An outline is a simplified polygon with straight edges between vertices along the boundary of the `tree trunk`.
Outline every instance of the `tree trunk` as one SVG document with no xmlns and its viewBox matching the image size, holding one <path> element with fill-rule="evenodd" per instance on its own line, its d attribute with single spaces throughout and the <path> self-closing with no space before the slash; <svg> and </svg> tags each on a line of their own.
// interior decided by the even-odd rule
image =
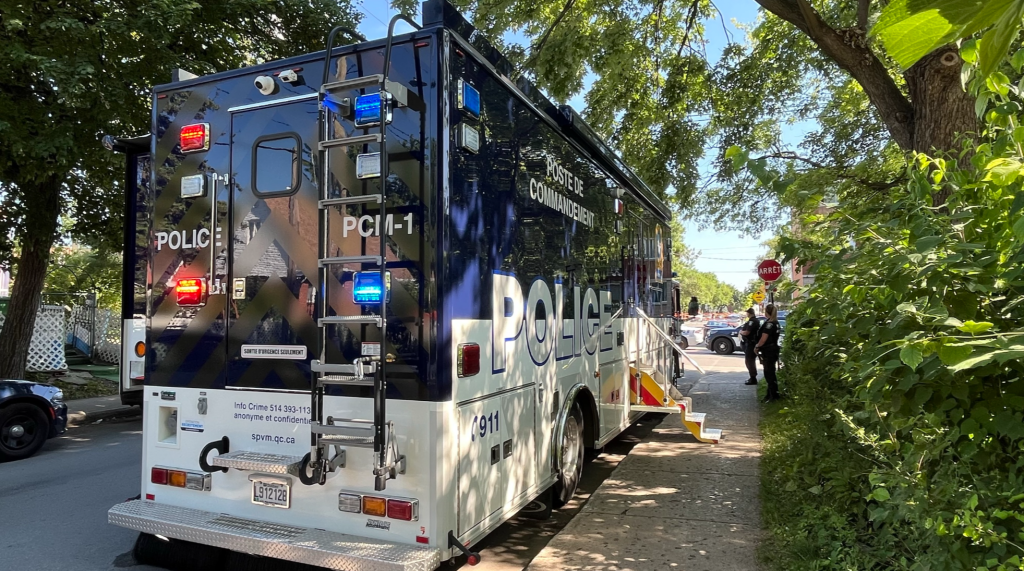
<svg viewBox="0 0 1024 571">
<path fill-rule="evenodd" d="M 971 169 L 970 161 L 978 131 L 978 122 L 975 112 L 975 98 L 962 88 L 960 75 L 963 62 L 954 46 L 946 46 L 927 55 L 904 73 L 914 112 L 913 125 L 913 150 L 958 161 L 960 168 Z M 950 191 L 945 190 L 933 196 L 933 204 L 937 206 L 945 203 Z M 963 145 L 965 135 L 970 144 Z M 966 151 L 962 156 L 961 149 Z"/>
<path fill-rule="evenodd" d="M 14 282 L 5 322 L 0 332 L 0 379 L 24 379 L 28 354 L 49 262 L 51 248 L 55 239 L 60 208 L 60 197 L 61 181 L 55 177 L 36 184 L 21 186 L 27 213 L 21 238 L 21 252 L 13 276 Z"/>
</svg>

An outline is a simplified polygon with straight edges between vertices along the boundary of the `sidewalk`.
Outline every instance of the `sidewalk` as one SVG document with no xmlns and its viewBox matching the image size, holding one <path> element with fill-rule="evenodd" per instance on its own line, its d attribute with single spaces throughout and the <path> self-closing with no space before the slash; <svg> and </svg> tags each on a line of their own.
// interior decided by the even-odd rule
<svg viewBox="0 0 1024 571">
<path fill-rule="evenodd" d="M 648 571 L 652 570 L 697 571 L 758 570 L 756 551 L 760 530 L 759 480 L 760 436 L 758 431 L 759 411 L 755 387 L 745 386 L 746 372 L 712 373 L 698 380 L 689 391 L 695 412 L 707 412 L 707 427 L 724 429 L 723 439 L 716 445 L 698 443 L 682 426 L 679 415 L 666 415 L 647 440 L 636 446 L 575 517 L 528 566 L 528 571 Z"/>
<path fill-rule="evenodd" d="M 67 401 L 68 411 L 68 427 L 78 426 L 92 423 L 101 420 L 134 416 L 141 416 L 141 407 L 126 406 L 121 404 L 120 395 L 107 396 Z"/>
</svg>

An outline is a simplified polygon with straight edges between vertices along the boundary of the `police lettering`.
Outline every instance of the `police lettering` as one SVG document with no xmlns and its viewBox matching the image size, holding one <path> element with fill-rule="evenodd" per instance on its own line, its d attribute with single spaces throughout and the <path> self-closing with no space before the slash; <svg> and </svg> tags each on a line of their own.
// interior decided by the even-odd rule
<svg viewBox="0 0 1024 571">
<path fill-rule="evenodd" d="M 200 228 L 189 231 L 182 231 L 160 232 L 155 232 L 156 246 L 156 250 L 161 251 L 165 245 L 172 250 L 177 250 L 185 248 L 204 248 L 210 245 L 210 230 L 206 228 Z M 221 231 L 219 226 L 216 230 L 216 246 L 221 247 Z"/>
</svg>

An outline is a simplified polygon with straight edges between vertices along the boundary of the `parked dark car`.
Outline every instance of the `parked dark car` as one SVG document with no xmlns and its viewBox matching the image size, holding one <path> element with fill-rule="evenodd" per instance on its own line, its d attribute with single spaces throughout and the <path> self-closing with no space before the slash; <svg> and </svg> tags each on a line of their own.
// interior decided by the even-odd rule
<svg viewBox="0 0 1024 571">
<path fill-rule="evenodd" d="M 730 354 L 740 349 L 741 345 L 741 341 L 739 333 L 741 327 L 730 327 L 726 328 L 718 328 L 708 331 L 705 340 L 705 345 L 707 349 L 714 351 L 719 354 Z M 780 338 L 779 340 L 780 346 L 782 341 L 782 333 L 785 329 L 785 320 L 780 319 Z M 759 323 L 764 323 L 765 317 L 758 317 Z"/>
<path fill-rule="evenodd" d="M 61 434 L 66 430 L 67 418 L 67 407 L 63 400 L 63 392 L 55 386 L 23 380 L 0 380 L 0 461 L 21 459 L 29 457 L 38 451 L 48 438 Z"/>
</svg>

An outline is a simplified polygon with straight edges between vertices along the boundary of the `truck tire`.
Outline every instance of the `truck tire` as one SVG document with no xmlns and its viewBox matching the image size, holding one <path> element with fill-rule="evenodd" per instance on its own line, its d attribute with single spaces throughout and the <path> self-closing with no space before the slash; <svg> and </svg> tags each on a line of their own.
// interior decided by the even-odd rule
<svg viewBox="0 0 1024 571">
<path fill-rule="evenodd" d="M 20 402 L 12 404 L 0 410 L 0 460 L 16 460 L 30 457 L 40 449 L 48 438 L 49 430 L 49 424 L 45 413 L 38 407 L 29 403 Z"/>
<path fill-rule="evenodd" d="M 558 459 L 559 473 L 555 486 L 553 503 L 555 508 L 560 508 L 569 502 L 575 493 L 581 479 L 584 460 L 584 445 L 583 441 L 584 429 L 584 418 L 578 403 L 574 403 L 569 413 L 565 418 L 563 422 L 561 454 Z"/>
</svg>

